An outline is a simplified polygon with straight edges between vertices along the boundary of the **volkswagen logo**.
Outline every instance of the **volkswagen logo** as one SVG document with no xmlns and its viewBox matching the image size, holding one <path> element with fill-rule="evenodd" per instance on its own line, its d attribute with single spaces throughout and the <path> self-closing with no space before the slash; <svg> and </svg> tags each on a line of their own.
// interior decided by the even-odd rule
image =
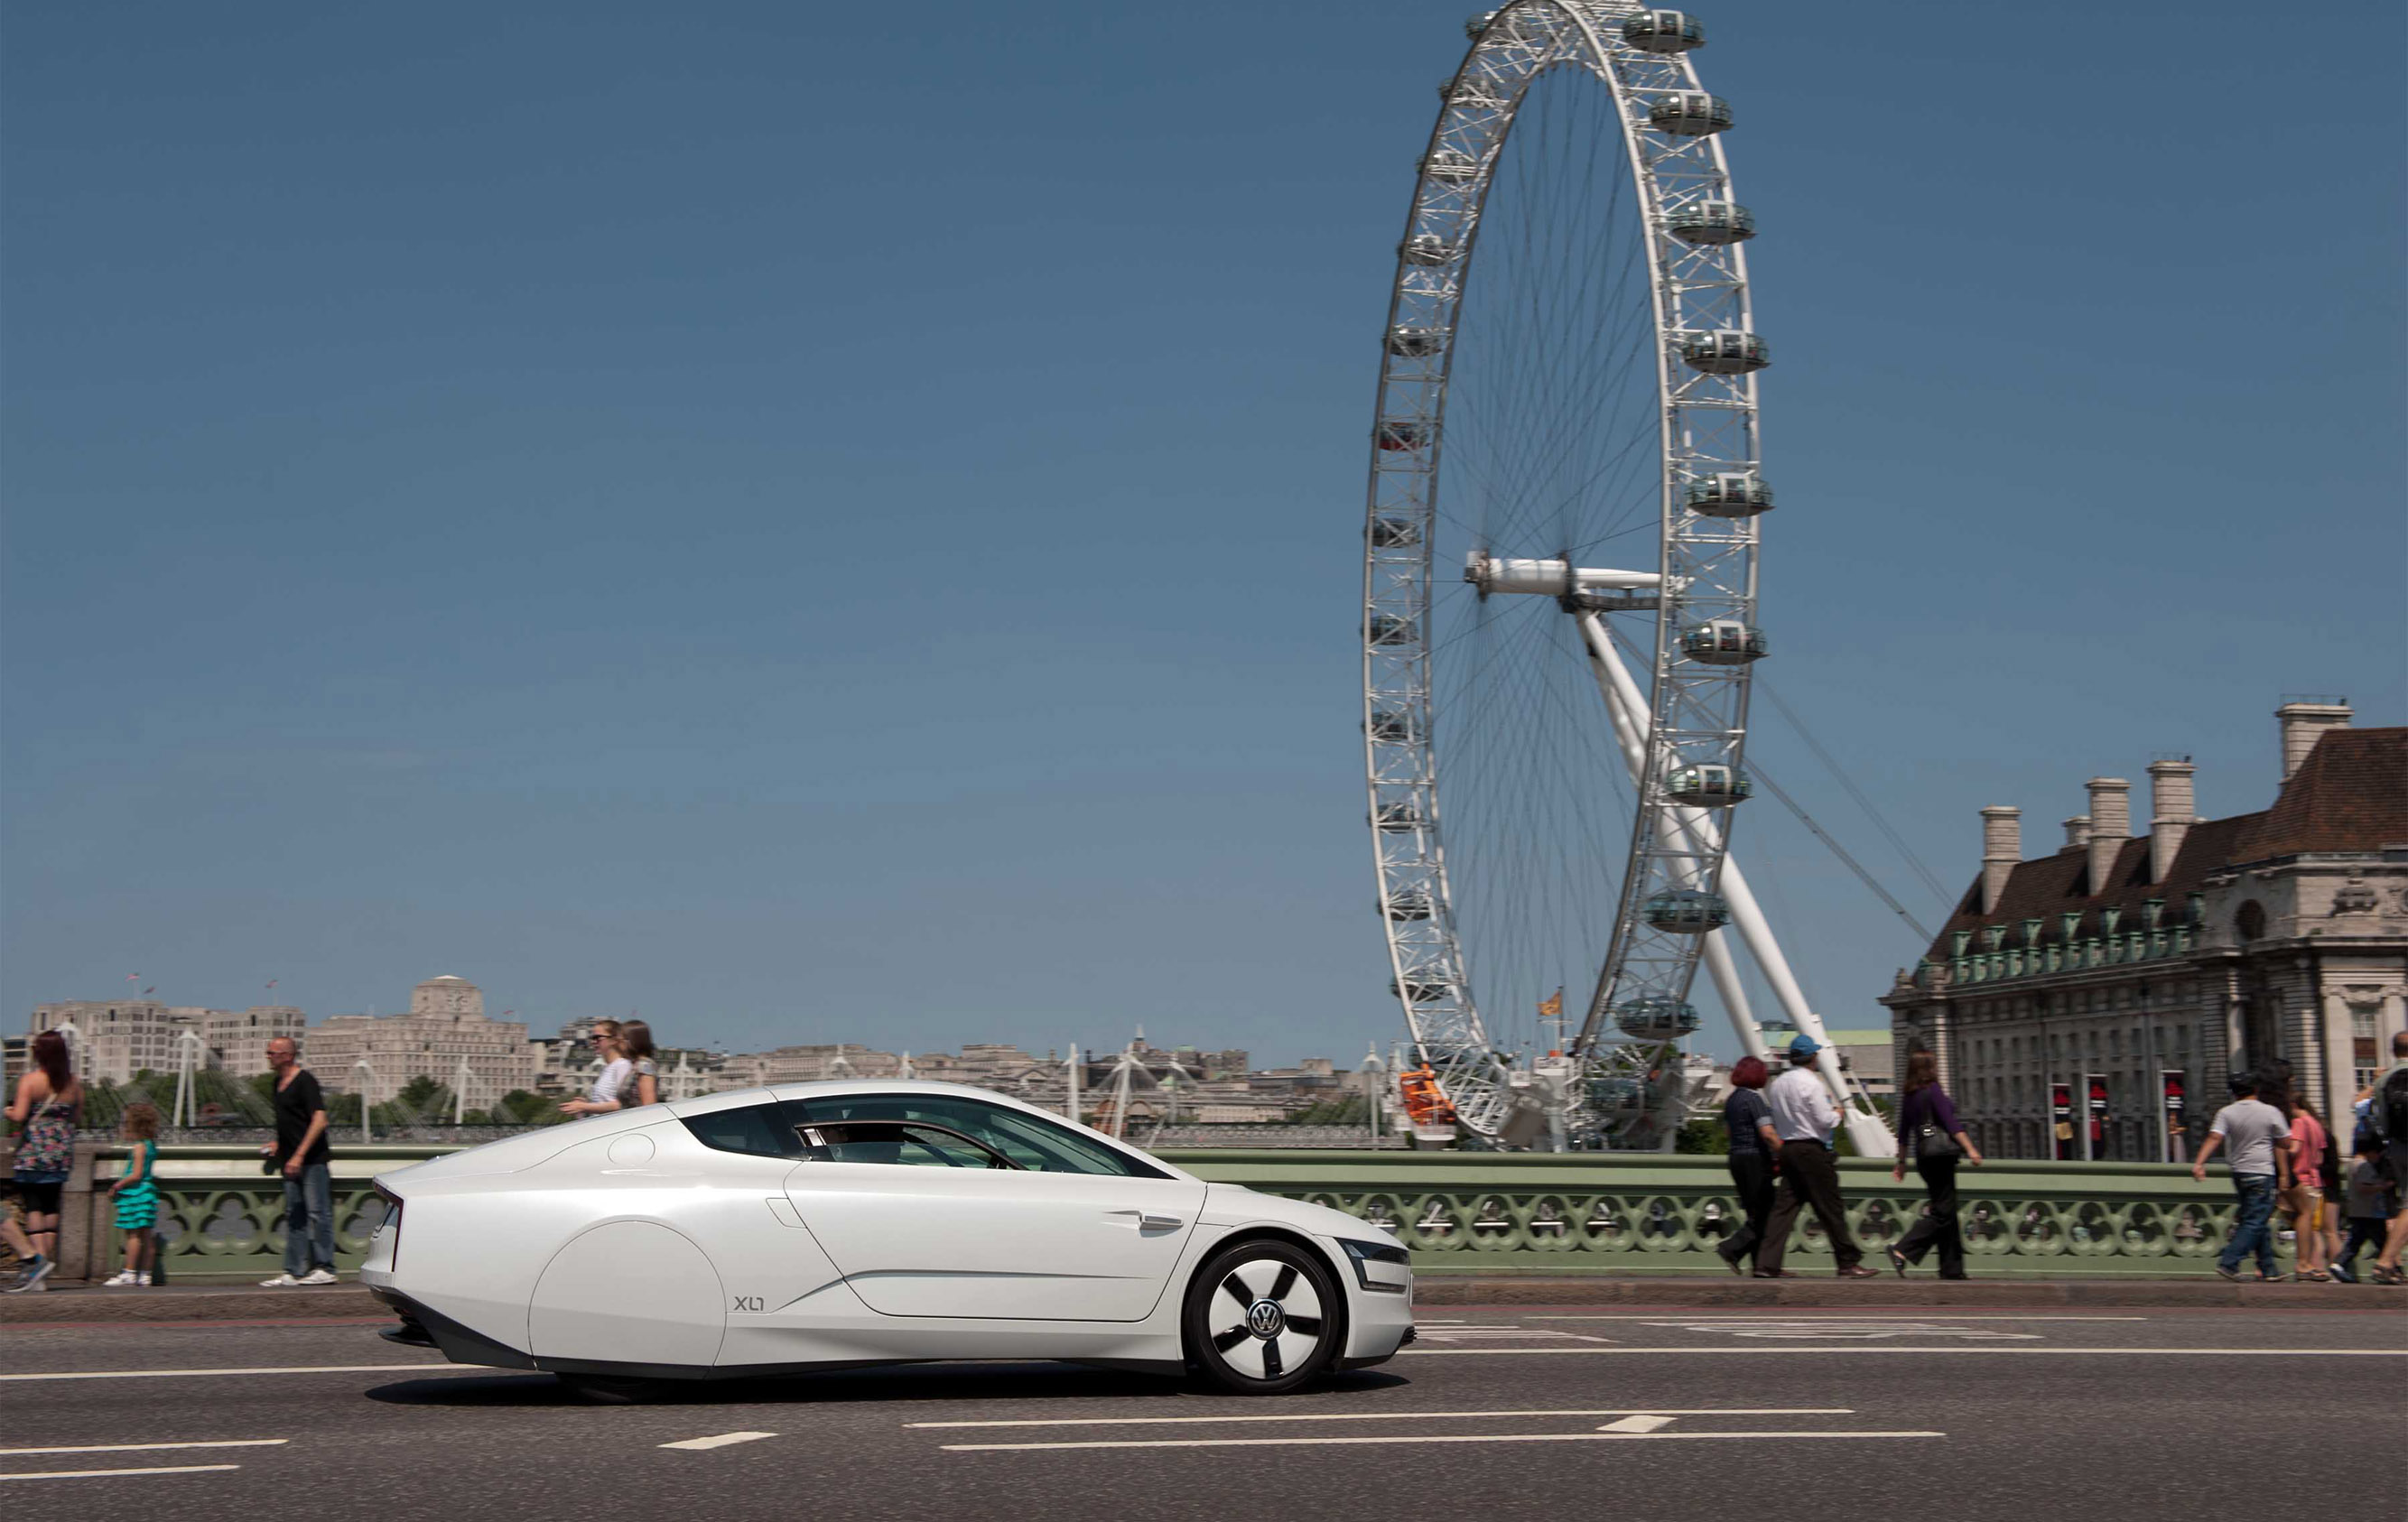
<svg viewBox="0 0 2408 1522">
<path fill-rule="evenodd" d="M 1247 1314 L 1247 1328 L 1258 1338 L 1267 1339 L 1274 1338 L 1285 1328 L 1286 1319 L 1283 1307 L 1275 1301 L 1268 1299 L 1259 1299 L 1251 1306 Z"/>
</svg>

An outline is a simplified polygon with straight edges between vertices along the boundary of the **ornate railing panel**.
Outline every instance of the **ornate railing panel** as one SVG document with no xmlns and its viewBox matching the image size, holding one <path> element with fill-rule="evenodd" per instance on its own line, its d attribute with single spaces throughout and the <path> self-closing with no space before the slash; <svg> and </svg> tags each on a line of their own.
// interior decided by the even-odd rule
<svg viewBox="0 0 2408 1522">
<path fill-rule="evenodd" d="M 1645 1272 L 1723 1272 L 1708 1250 L 1733 1230 L 1740 1211 L 1720 1157 L 1165 1148 L 1162 1157 L 1202 1177 L 1326 1204 L 1396 1232 L 1425 1271 L 1542 1273 L 1608 1269 Z M 2233 1222 L 2235 1197 L 2220 1174 L 2200 1185 L 2176 1165 L 2012 1162 L 1959 1171 L 1961 1222 L 1973 1271 L 2021 1276 L 2207 1273 Z M 161 1156 L 162 1230 L 171 1278 L 265 1277 L 278 1271 L 283 1243 L 281 1184 L 261 1174 L 255 1151 L 222 1146 L 169 1146 Z M 338 1152 L 334 1167 L 338 1265 L 356 1266 L 380 1211 L 369 1185 L 375 1174 L 452 1148 L 393 1144 Z M 1841 1170 L 1852 1228 L 1870 1253 L 1899 1237 L 1923 1211 L 1922 1190 L 1913 1176 L 1895 1184 L 1882 1163 L 1846 1160 Z M 1828 1243 L 1809 1212 L 1790 1245 L 1791 1261 L 1809 1270 L 1828 1259 Z M 95 1172 L 103 1184 L 122 1170 L 122 1155 L 103 1153 Z M 112 1230 L 100 1252 L 121 1252 Z"/>
</svg>

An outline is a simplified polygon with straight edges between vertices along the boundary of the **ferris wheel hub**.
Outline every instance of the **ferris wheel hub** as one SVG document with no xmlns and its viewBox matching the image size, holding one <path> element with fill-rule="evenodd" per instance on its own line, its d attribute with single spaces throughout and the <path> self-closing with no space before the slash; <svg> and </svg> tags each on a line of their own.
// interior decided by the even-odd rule
<svg viewBox="0 0 2408 1522">
<path fill-rule="evenodd" d="M 1658 589 L 1664 581 L 1660 572 L 1572 567 L 1564 559 L 1498 558 L 1477 549 L 1468 552 L 1463 579 L 1485 595 L 1514 593 L 1561 598 L 1582 592 L 1647 590 Z"/>
</svg>

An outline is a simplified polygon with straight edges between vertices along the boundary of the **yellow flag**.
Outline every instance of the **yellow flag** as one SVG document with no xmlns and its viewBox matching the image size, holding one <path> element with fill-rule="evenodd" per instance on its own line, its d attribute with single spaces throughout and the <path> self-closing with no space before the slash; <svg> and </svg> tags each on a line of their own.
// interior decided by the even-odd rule
<svg viewBox="0 0 2408 1522">
<path fill-rule="evenodd" d="M 1563 990 L 1560 986 L 1555 993 L 1538 1006 L 1538 1014 L 1543 1017 L 1560 1017 L 1563 1012 Z"/>
</svg>

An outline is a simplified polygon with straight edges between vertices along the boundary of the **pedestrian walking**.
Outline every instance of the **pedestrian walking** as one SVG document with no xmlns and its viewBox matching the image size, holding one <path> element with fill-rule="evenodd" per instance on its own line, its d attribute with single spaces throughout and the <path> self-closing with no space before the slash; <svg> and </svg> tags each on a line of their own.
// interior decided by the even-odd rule
<svg viewBox="0 0 2408 1522">
<path fill-rule="evenodd" d="M 1874 1278 L 1877 1272 L 1861 1265 L 1862 1251 L 1852 1234 L 1844 1213 L 1831 1138 L 1842 1113 L 1813 1065 L 1822 1045 L 1801 1032 L 1786 1049 L 1790 1067 L 1770 1082 L 1765 1096 L 1780 1144 L 1778 1198 L 1762 1243 L 1758 1248 L 1755 1278 L 1792 1277 L 1782 1267 L 1787 1241 L 1800 1209 L 1810 1205 L 1831 1245 L 1841 1278 Z"/>
<path fill-rule="evenodd" d="M 12 1186 L 23 1218 L 22 1228 L 9 1222 L 7 1241 L 22 1261 L 19 1278 L 8 1292 L 40 1291 L 55 1268 L 62 1192 L 72 1165 L 74 1142 L 84 1093 L 81 1082 L 73 1072 L 66 1039 L 58 1031 L 42 1031 L 34 1037 L 28 1049 L 29 1063 L 4 1114 L 19 1127 L 12 1166 Z"/>
<path fill-rule="evenodd" d="M 1928 1192 L 1925 1213 L 1886 1254 L 1900 1278 L 1936 1246 L 1942 1280 L 1967 1279 L 1956 1182 L 1958 1164 L 1980 1168 L 1985 1159 L 1956 1117 L 1951 1098 L 1938 1081 L 1936 1055 L 1921 1047 L 1909 1054 L 1899 1116 L 1899 1152 L 1893 1162 L 1893 1179 L 1901 1183 L 1910 1154 Z"/>
<path fill-rule="evenodd" d="M 658 1076 L 654 1044 L 648 1023 L 638 1020 L 630 1020 L 620 1025 L 619 1037 L 621 1055 L 630 1065 L 630 1073 L 620 1093 L 621 1108 L 659 1103 Z"/>
<path fill-rule="evenodd" d="M 617 1021 L 596 1021 L 588 1037 L 604 1066 L 595 1078 L 585 1098 L 564 1101 L 560 1107 L 563 1113 L 574 1116 L 612 1112 L 622 1108 L 622 1093 L 631 1084 L 634 1064 L 624 1055 L 619 1045 L 621 1027 Z"/>
<path fill-rule="evenodd" d="M 2372 1247 L 2379 1253 L 2387 1234 L 2389 1222 L 2401 1214 L 2403 1181 L 2386 1156 L 2380 1137 L 2367 1136 L 2360 1139 L 2358 1154 L 2349 1174 L 2344 1197 L 2348 1221 L 2348 1238 L 2329 1271 L 2332 1279 L 2344 1284 L 2358 1284 L 2354 1264 L 2361 1249 Z"/>
<path fill-rule="evenodd" d="M 124 1236 L 125 1268 L 104 1284 L 108 1287 L 150 1287 L 156 1258 L 156 1222 L 159 1199 L 155 1185 L 157 1137 L 162 1121 L 158 1110 L 149 1102 L 138 1101 L 128 1106 L 121 1118 L 121 1128 L 131 1146 L 125 1172 L 110 1185 L 116 1226 Z"/>
<path fill-rule="evenodd" d="M 1732 1088 L 1723 1106 L 1723 1119 L 1728 1140 L 1727 1164 L 1743 1216 L 1742 1226 L 1714 1249 L 1732 1273 L 1742 1274 L 1765 1236 L 1773 1203 L 1779 1140 L 1762 1089 L 1770 1077 L 1767 1066 L 1759 1056 L 1742 1056 L 1729 1076 Z"/>
<path fill-rule="evenodd" d="M 334 1256 L 328 1118 L 321 1084 L 314 1074 L 300 1066 L 297 1041 L 280 1036 L 268 1041 L 265 1055 L 276 1078 L 274 1102 L 278 1139 L 261 1150 L 282 1179 L 285 1209 L 284 1271 L 261 1283 L 263 1288 L 337 1284 Z M 372 1097 L 365 1092 L 359 1097 L 365 1106 Z"/>
<path fill-rule="evenodd" d="M 2228 1280 L 2239 1281 L 2241 1261 L 2255 1253 L 2260 1281 L 2279 1279 L 2270 1222 L 2278 1192 L 2289 1186 L 2292 1142 L 2289 1124 L 2281 1111 L 2258 1098 L 2259 1081 L 2251 1074 L 2236 1074 L 2229 1081 L 2233 1101 L 2217 1112 L 2193 1165 L 2194 1180 L 2204 1182 L 2208 1159 L 2223 1146 L 2239 1204 L 2235 1233 L 2217 1259 L 2215 1271 Z"/>
<path fill-rule="evenodd" d="M 2326 1163 L 2329 1141 L 2326 1127 L 2309 1101 L 2294 1095 L 2285 1108 L 2290 1119 L 2292 1185 L 2283 1194 L 2282 1204 L 2292 1215 L 2295 1250 L 2294 1276 L 2302 1282 L 2329 1282 L 2326 1268 L 2336 1248 L 2328 1239 Z"/>
<path fill-rule="evenodd" d="M 2408 1030 L 2394 1033 L 2390 1043 L 2395 1065 L 2377 1086 L 2370 1100 L 2368 1117 L 2383 1145 L 2384 1155 L 2394 1175 L 2408 1186 Z M 2408 1281 L 2401 1269 L 2402 1247 L 2408 1247 L 2408 1210 L 2401 1210 L 2390 1218 L 2385 1242 L 2370 1276 L 2379 1283 L 2397 1285 Z"/>
</svg>

